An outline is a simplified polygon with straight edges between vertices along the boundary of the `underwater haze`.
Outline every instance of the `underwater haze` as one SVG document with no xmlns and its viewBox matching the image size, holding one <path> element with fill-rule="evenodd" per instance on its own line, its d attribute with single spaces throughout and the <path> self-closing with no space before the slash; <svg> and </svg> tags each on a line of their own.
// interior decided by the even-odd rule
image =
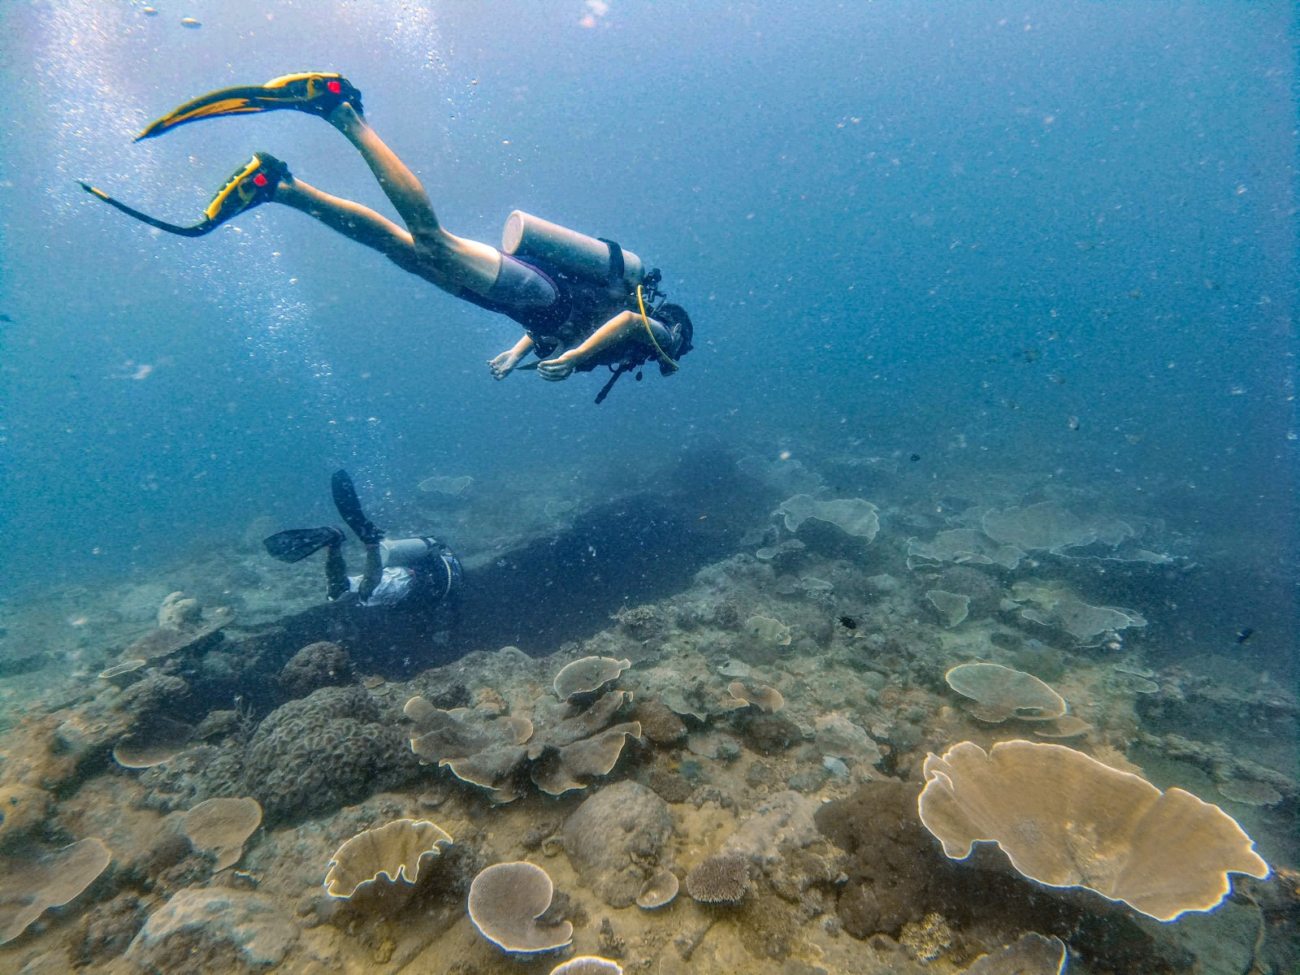
<svg viewBox="0 0 1300 975">
<path fill-rule="evenodd" d="M 551 971 L 577 951 L 633 972 L 964 972 L 1030 932 L 1064 952 L 1033 972 L 1293 972 L 1298 964 L 1297 559 L 1297 19 L 1292 3 L 811 2 L 307 0 L 30 0 L 0 8 L 9 117 L 0 167 L 0 520 L 6 551 L 0 634 L 0 795 L 27 811 L 0 822 L 0 878 L 45 877 L 90 836 L 113 853 L 66 901 L 53 896 L 20 924 L 0 904 L 0 970 L 195 970 Z M 198 240 L 167 235 L 101 204 L 78 180 L 169 223 L 193 224 L 234 168 L 264 150 L 316 187 L 398 218 L 358 152 L 319 118 L 293 110 L 215 118 L 136 143 L 143 126 L 194 95 L 301 71 L 340 71 L 364 93 L 365 118 L 420 179 L 447 230 L 495 246 L 514 208 L 617 242 L 663 272 L 663 287 L 694 319 L 694 348 L 674 375 L 625 376 L 598 406 L 603 368 L 554 384 L 527 370 L 494 382 L 486 361 L 518 341 L 519 325 L 449 294 L 286 206 L 258 205 Z M 1078 788 L 1123 806 L 1121 778 L 1193 792 L 1249 837 L 1223 857 L 1232 899 L 1180 903 L 1181 921 L 1086 873 L 1063 881 L 957 858 L 920 804 L 963 738 L 987 750 L 1013 738 L 1069 750 L 1118 778 Z M 348 469 L 369 515 L 392 536 L 435 534 L 460 553 L 467 592 L 456 620 L 379 629 L 326 603 L 319 555 L 290 568 L 270 560 L 260 540 L 279 529 L 338 524 L 329 478 Z M 433 817 L 456 841 L 423 859 L 435 876 L 379 912 L 319 892 L 336 846 L 385 820 Z M 544 867 L 570 903 L 571 941 L 520 954 L 464 910 L 484 867 L 523 859 Z M 1047 682 L 1089 731 L 971 710 L 949 674 L 966 662 L 996 663 Z M 241 796 L 266 813 L 237 870 L 187 847 L 170 859 L 148 845 L 200 802 Z M 587 803 L 635 785 L 636 834 L 667 837 L 637 853 L 632 896 L 623 866 L 595 866 L 574 837 L 618 814 Z M 529 715 L 530 734 L 505 772 L 435 742 L 432 714 L 487 714 L 465 738 L 495 741 L 507 716 Z M 862 822 L 908 819 L 885 845 L 928 880 L 889 908 Z M 631 664 L 574 702 L 550 687 L 563 664 L 596 656 Z M 185 909 L 274 927 L 256 948 L 225 928 L 176 940 Z M 628 741 L 607 768 L 564 765 L 579 723 L 603 743 Z M 681 878 L 678 901 L 652 912 L 634 903 L 658 866 Z M 145 738 L 182 723 L 190 731 L 159 761 L 122 759 Z M 781 849 L 749 846 L 753 811 L 780 819 Z M 785 695 L 777 709 L 726 697 L 731 679 Z M 743 895 L 701 893 L 732 867 L 746 874 Z M 981 914 L 975 870 L 1009 907 Z M 322 778 L 299 799 L 281 799 L 318 764 Z M 1187 849 L 1218 849 L 1207 824 Z"/>
</svg>

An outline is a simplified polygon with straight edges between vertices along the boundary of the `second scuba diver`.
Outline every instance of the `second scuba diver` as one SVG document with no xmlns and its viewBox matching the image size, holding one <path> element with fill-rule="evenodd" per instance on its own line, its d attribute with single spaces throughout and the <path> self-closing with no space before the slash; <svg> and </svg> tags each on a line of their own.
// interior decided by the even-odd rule
<svg viewBox="0 0 1300 975">
<path fill-rule="evenodd" d="M 336 511 L 366 548 L 365 570 L 358 576 L 349 576 L 342 553 L 343 531 L 333 527 L 290 529 L 265 538 L 264 546 L 271 556 L 286 563 L 296 563 L 322 549 L 326 550 L 325 570 L 328 599 L 333 602 L 354 593 L 359 606 L 427 613 L 442 605 L 449 610 L 453 627 L 458 621 L 460 596 L 465 576 L 459 560 L 449 548 L 432 536 L 390 539 L 366 517 L 349 474 L 342 469 L 333 475 L 331 485 Z"/>
<path fill-rule="evenodd" d="M 573 373 L 607 365 L 614 374 L 596 398 L 600 403 L 618 377 L 654 358 L 665 376 L 677 370 L 679 358 L 692 349 L 692 322 L 682 306 L 666 302 L 658 269 L 647 270 L 639 258 L 614 242 L 590 237 L 519 211 L 512 212 L 504 228 L 502 249 L 454 235 L 442 226 L 420 181 L 363 119 L 361 94 L 345 77 L 330 72 L 286 75 L 261 85 L 220 89 L 186 103 L 147 126 L 136 139 L 155 137 L 185 123 L 212 117 L 290 109 L 321 116 L 357 147 L 405 225 L 404 229 L 366 206 L 330 195 L 291 175 L 286 164 L 265 152 L 257 152 L 218 191 L 198 225 L 178 226 L 147 216 L 83 181 L 82 188 L 123 212 L 161 230 L 184 236 L 201 236 L 262 202 L 276 202 L 298 209 L 348 237 L 382 253 L 400 267 L 479 307 L 508 316 L 523 327 L 525 334 L 516 344 L 487 362 L 494 378 L 504 379 L 532 352 L 540 358 L 536 370 L 547 380 L 563 380 Z"/>
</svg>

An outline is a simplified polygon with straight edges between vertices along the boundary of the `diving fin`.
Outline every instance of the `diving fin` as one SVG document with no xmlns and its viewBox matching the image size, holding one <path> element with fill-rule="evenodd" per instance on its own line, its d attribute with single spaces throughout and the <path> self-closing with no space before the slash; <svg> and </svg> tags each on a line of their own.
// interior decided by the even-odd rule
<svg viewBox="0 0 1300 975">
<path fill-rule="evenodd" d="M 350 476 L 345 469 L 334 472 L 331 481 L 332 496 L 338 513 L 349 527 L 366 546 L 378 545 L 384 536 L 383 531 L 372 524 L 363 512 L 355 487 Z"/>
<path fill-rule="evenodd" d="M 159 220 L 116 200 L 102 190 L 83 181 L 78 181 L 82 188 L 104 202 L 133 218 L 165 232 L 185 237 L 197 237 L 206 235 L 228 220 L 262 203 L 270 201 L 281 181 L 293 181 L 287 165 L 267 152 L 257 152 L 250 160 L 235 171 L 216 194 L 205 210 L 203 220 L 193 226 L 181 226 Z"/>
<path fill-rule="evenodd" d="M 267 551 L 273 558 L 286 563 L 296 563 L 325 547 L 341 543 L 344 537 L 342 532 L 332 527 L 293 529 L 280 532 L 266 538 L 263 543 Z"/>
<path fill-rule="evenodd" d="M 362 113 L 361 92 L 339 73 L 305 72 L 278 77 L 262 85 L 239 86 L 220 89 L 188 101 L 150 123 L 135 137 L 135 141 L 156 137 L 181 125 L 202 119 L 286 109 L 296 110 L 326 117 L 342 102 L 348 101 L 358 113 Z"/>
<path fill-rule="evenodd" d="M 157 229 L 176 235 L 190 237 L 197 237 L 205 235 L 215 229 L 217 225 L 206 219 L 193 226 L 183 226 L 167 223 L 133 208 L 113 198 L 102 190 L 83 181 L 78 181 L 81 187 L 104 202 L 133 218 Z"/>
</svg>

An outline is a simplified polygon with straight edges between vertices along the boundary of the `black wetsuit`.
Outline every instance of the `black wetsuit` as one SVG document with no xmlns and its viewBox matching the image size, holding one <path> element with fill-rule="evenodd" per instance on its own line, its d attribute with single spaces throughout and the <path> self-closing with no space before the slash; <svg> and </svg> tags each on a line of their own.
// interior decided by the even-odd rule
<svg viewBox="0 0 1300 975">
<path fill-rule="evenodd" d="M 533 341 L 535 354 L 546 359 L 559 348 L 569 349 L 577 346 L 613 317 L 631 307 L 628 294 L 622 290 L 621 282 L 599 287 L 540 261 L 528 261 L 502 254 L 502 267 L 497 281 L 484 297 L 464 289 L 459 296 L 484 309 L 505 315 L 520 324 Z M 628 358 L 628 350 L 621 344 L 579 367 L 581 372 L 602 364 L 616 365 Z M 676 332 L 652 323 L 657 339 L 666 354 L 674 357 L 679 338 Z"/>
</svg>

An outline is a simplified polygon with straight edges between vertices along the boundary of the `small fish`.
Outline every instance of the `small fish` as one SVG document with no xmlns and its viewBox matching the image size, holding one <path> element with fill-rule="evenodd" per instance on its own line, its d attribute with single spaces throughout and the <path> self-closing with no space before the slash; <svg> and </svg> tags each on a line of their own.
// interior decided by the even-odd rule
<svg viewBox="0 0 1300 975">
<path fill-rule="evenodd" d="M 857 628 L 857 622 L 852 616 L 842 615 L 837 619 L 841 626 L 851 631 Z"/>
<path fill-rule="evenodd" d="M 1080 421 L 1078 417 L 1073 415 L 1067 418 L 1067 427 L 1072 431 L 1077 431 L 1080 427 Z"/>
<path fill-rule="evenodd" d="M 1243 645 L 1249 641 L 1256 631 L 1251 627 L 1244 627 L 1237 632 L 1235 636 L 1235 642 L 1239 645 Z"/>
<path fill-rule="evenodd" d="M 201 22 L 195 18 L 191 17 L 182 17 L 180 20 L 180 24 L 184 27 L 192 29 L 197 29 L 202 26 Z"/>
<path fill-rule="evenodd" d="M 0 313 L 0 322 L 7 323 L 13 323 L 12 317 L 6 313 Z"/>
<path fill-rule="evenodd" d="M 917 453 L 913 453 L 909 455 L 909 460 L 914 463 L 921 460 L 921 455 Z"/>
<path fill-rule="evenodd" d="M 1041 350 L 1036 348 L 1026 348 L 1021 353 L 1022 359 L 1027 363 L 1032 363 L 1036 362 L 1041 358 L 1042 354 Z"/>
</svg>

